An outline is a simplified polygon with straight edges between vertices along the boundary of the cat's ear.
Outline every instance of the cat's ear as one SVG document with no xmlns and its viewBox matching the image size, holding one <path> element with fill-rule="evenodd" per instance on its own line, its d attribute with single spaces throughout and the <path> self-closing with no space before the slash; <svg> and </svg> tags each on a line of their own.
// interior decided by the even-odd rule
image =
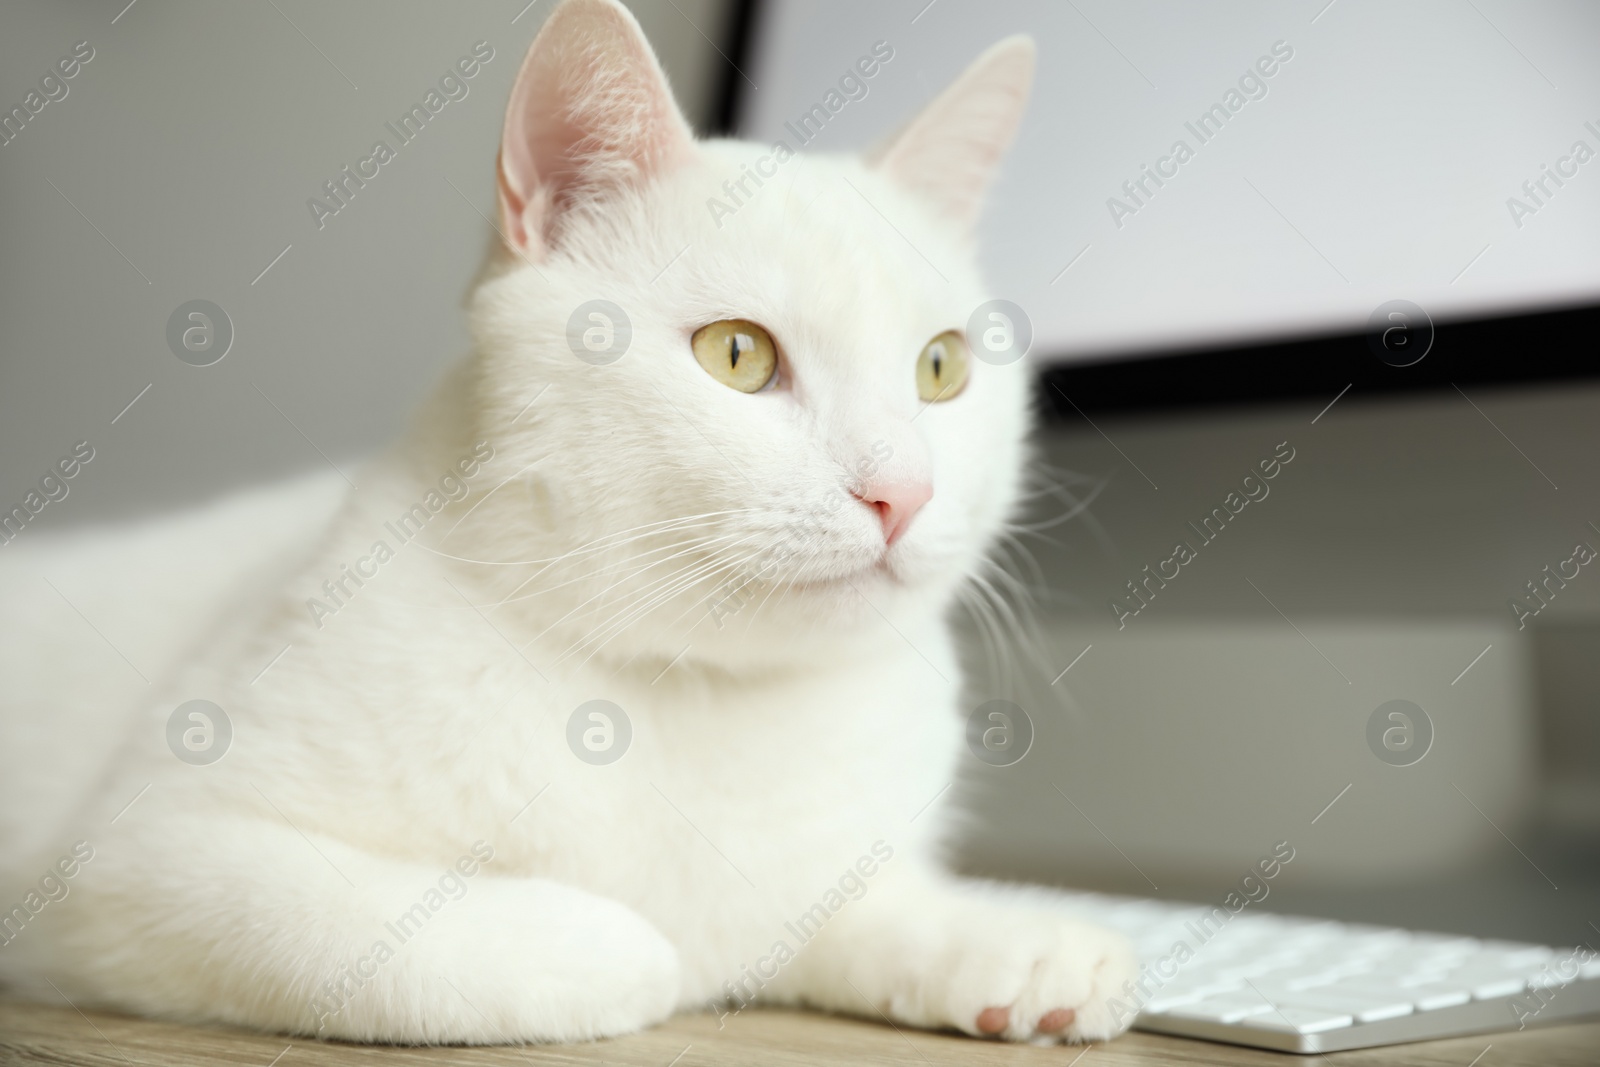
<svg viewBox="0 0 1600 1067">
<path fill-rule="evenodd" d="M 640 183 L 685 159 L 692 150 L 692 134 L 671 93 L 661 68 L 635 19 L 617 0 L 566 0 L 551 13 L 533 41 L 515 82 L 505 119 L 497 175 L 503 234 L 518 252 L 538 256 L 544 252 L 561 211 L 571 203 L 620 186 Z"/>
<path fill-rule="evenodd" d="M 1000 41 L 988 49 L 890 141 L 868 156 L 869 162 L 969 233 L 975 226 L 985 192 L 1020 123 L 1032 83 L 1037 49 L 1029 36 L 1017 35 Z"/>
</svg>

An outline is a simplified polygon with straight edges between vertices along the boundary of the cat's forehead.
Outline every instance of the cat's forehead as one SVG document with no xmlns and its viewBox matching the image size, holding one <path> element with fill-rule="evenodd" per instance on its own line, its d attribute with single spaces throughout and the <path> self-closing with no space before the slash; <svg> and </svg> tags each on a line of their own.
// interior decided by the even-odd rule
<svg viewBox="0 0 1600 1067">
<path fill-rule="evenodd" d="M 683 269 L 674 286 L 690 304 L 705 301 L 703 312 L 768 317 L 767 325 L 790 343 L 823 351 L 900 349 L 940 330 L 961 327 L 959 308 L 973 301 L 977 283 L 970 252 L 919 205 L 852 157 L 795 155 L 783 159 L 769 147 L 742 143 L 707 144 L 702 160 L 683 174 L 674 192 L 678 210 L 689 213 Z"/>
</svg>

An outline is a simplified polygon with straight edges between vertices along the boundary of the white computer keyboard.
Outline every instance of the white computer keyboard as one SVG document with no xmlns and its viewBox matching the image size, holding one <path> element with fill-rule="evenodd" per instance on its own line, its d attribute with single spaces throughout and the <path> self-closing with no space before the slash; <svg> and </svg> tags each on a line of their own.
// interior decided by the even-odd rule
<svg viewBox="0 0 1600 1067">
<path fill-rule="evenodd" d="M 1586 948 L 1570 949 L 1276 915 L 1247 906 L 1241 910 L 1076 892 L 1068 894 L 1071 907 L 1085 918 L 1125 933 L 1133 942 L 1143 964 L 1141 980 L 1112 1007 L 1138 1012 L 1134 1028 L 1292 1052 L 1316 1053 L 1517 1028 L 1600 1012 L 1600 956 Z"/>
</svg>

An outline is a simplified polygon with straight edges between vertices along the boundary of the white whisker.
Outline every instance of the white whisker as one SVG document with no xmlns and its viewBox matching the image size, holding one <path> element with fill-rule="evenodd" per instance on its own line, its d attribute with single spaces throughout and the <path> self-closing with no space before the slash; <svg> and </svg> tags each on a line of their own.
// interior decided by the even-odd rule
<svg viewBox="0 0 1600 1067">
<path fill-rule="evenodd" d="M 529 463 L 520 470 L 505 479 L 486 493 L 461 515 L 446 533 L 438 540 L 441 546 L 470 515 L 480 506 L 507 484 L 520 477 L 537 463 Z"/>
</svg>

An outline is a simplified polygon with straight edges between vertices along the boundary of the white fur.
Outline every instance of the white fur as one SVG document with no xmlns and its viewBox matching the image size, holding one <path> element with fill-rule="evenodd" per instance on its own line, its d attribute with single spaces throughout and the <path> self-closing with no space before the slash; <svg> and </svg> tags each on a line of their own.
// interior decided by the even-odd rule
<svg viewBox="0 0 1600 1067">
<path fill-rule="evenodd" d="M 621 1033 L 717 1002 L 782 940 L 801 951 L 764 984 L 760 998 L 975 1033 L 984 1008 L 1010 1007 L 1006 1038 L 1028 1040 L 1045 1011 L 1075 1008 L 1067 1039 L 1101 1039 L 1119 1029 L 1104 1003 L 1134 971 L 1121 941 L 1065 917 L 1045 893 L 959 883 L 939 866 L 945 790 L 964 756 L 960 671 L 943 615 L 1015 506 L 1025 454 L 1027 371 L 976 362 L 960 397 L 923 406 L 912 373 L 920 348 L 986 298 L 961 220 L 881 169 L 851 158 L 796 157 L 719 227 L 705 201 L 769 148 L 727 141 L 663 148 L 657 140 L 636 180 L 553 195 L 516 178 L 519 192 L 553 210 L 492 262 L 470 305 L 475 351 L 439 390 L 406 440 L 368 465 L 330 523 L 325 481 L 253 496 L 141 529 L 134 554 L 129 532 L 0 553 L 0 594 L 8 618 L 50 618 L 7 640 L 3 700 L 6 764 L 0 908 L 81 838 L 95 849 L 69 888 L 0 949 L 0 975 L 50 996 L 45 977 L 76 1001 L 171 1017 L 363 1040 L 477 1042 L 572 1040 Z M 915 123 L 896 159 L 1000 151 L 1022 104 L 1014 70 L 1032 48 L 1012 41 L 974 67 L 995 122 Z M 733 316 L 762 322 L 784 350 L 780 388 L 748 396 L 717 384 L 691 358 L 687 337 L 699 324 Z M 306 604 L 370 547 L 477 447 L 494 455 L 444 509 L 333 614 L 315 621 Z M 847 492 L 876 445 L 884 477 L 931 478 L 935 496 L 887 552 L 876 514 Z M 231 750 L 210 767 L 181 764 L 165 746 L 168 715 L 194 697 L 216 701 L 234 724 Z M 634 325 L 630 351 L 608 367 L 575 359 L 565 334 L 571 309 L 598 296 L 622 305 Z M 621 761 L 593 767 L 568 750 L 567 717 L 597 697 L 624 708 L 634 735 Z M 604 66 L 609 35 L 638 32 L 618 5 L 568 0 L 540 34 L 591 32 L 578 58 Z M 481 840 L 493 853 L 404 945 L 387 930 Z M 87 618 L 138 647 L 144 685 L 35 577 L 79 573 Z M 318 1013 L 311 1000 L 384 938 L 396 951 L 338 1011 Z M 772 563 L 746 604 L 718 623 L 708 605 L 730 576 L 750 577 Z M 832 914 L 804 947 L 787 925 L 820 903 Z M 828 909 L 847 871 L 872 869 L 845 883 L 858 898 Z M 662 110 L 615 92 L 616 106 Z"/>
</svg>

